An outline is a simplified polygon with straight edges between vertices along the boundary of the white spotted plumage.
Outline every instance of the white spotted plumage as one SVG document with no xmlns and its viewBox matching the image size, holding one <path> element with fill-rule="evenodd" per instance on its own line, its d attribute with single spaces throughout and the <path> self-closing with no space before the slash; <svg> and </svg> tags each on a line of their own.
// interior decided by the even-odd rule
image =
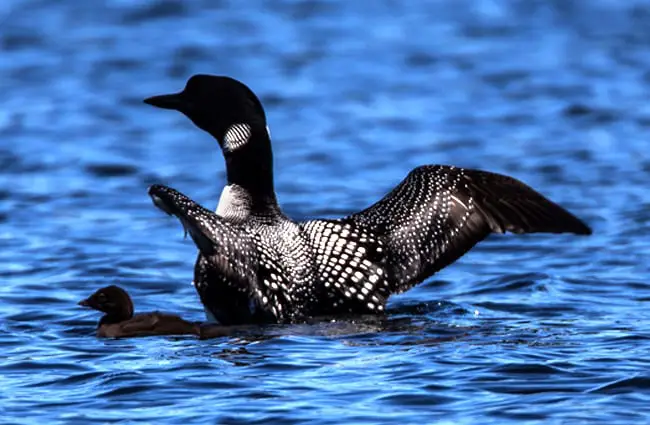
<svg viewBox="0 0 650 425">
<path fill-rule="evenodd" d="M 201 252 L 195 267 L 194 281 L 202 302 L 218 321 L 233 323 L 297 321 L 313 315 L 378 312 L 382 310 L 389 295 L 406 290 L 453 262 L 491 233 L 571 232 L 586 235 L 592 232 L 581 220 L 516 179 L 494 173 L 443 166 L 423 166 L 415 168 L 395 189 L 371 207 L 340 220 L 314 220 L 297 223 L 286 217 L 278 206 L 273 185 L 273 163 L 269 129 L 261 100 L 241 82 L 225 76 L 195 75 L 189 79 L 182 93 L 149 99 L 151 104 L 174 98 L 176 107 L 220 142 L 226 161 L 228 183 L 215 214 L 172 189 L 157 185 L 148 191 L 158 207 L 178 217 Z"/>
<path fill-rule="evenodd" d="M 449 167 L 418 167 L 397 187 L 378 203 L 361 212 L 340 220 L 313 220 L 295 223 L 276 210 L 253 214 L 248 193 L 233 186 L 222 198 L 224 203 L 218 207 L 223 217 L 209 211 L 172 189 L 164 188 L 152 196 L 159 207 L 179 217 L 202 253 L 195 274 L 196 287 L 205 305 L 217 318 L 244 312 L 250 316 L 235 319 L 241 321 L 295 322 L 313 316 L 350 313 L 357 314 L 383 312 L 389 295 L 404 291 L 456 259 L 491 231 L 498 231 L 501 222 L 491 224 L 486 218 L 496 220 L 478 207 L 471 186 L 481 173 L 466 177 L 466 170 Z M 243 307 L 234 310 L 229 304 Z M 504 178 L 497 175 L 488 175 L 492 178 Z M 219 295 L 228 292 L 230 298 Z M 513 184 L 511 179 L 504 184 Z"/>
<path fill-rule="evenodd" d="M 418 261 L 422 254 L 434 256 L 445 250 L 448 241 L 450 227 L 443 225 L 451 209 L 450 182 L 452 188 L 460 182 L 458 176 L 452 180 L 437 177 L 423 182 L 412 175 L 408 185 L 403 185 L 394 195 L 395 199 L 385 198 L 384 203 L 363 214 L 340 220 L 314 220 L 301 223 L 295 223 L 283 218 L 275 220 L 250 215 L 250 199 L 242 188 L 227 186 L 224 190 L 217 212 L 226 222 L 205 215 L 210 214 L 197 205 L 193 209 L 186 198 L 176 202 L 186 210 L 188 216 L 198 218 L 199 226 L 210 230 L 211 238 L 229 260 L 228 265 L 250 276 L 248 292 L 253 300 L 249 307 L 251 313 L 263 308 L 270 311 L 277 321 L 292 321 L 303 317 L 321 314 L 374 312 L 383 310 L 390 294 L 404 289 L 388 279 L 398 270 L 402 271 L 406 280 L 415 278 L 419 270 L 408 268 L 409 262 Z M 231 235 L 229 229 L 239 223 L 240 236 Z M 369 229 L 379 225 L 385 235 L 374 234 Z M 455 226 L 452 231 L 462 228 L 469 212 Z M 436 224 L 433 234 L 427 234 L 426 229 L 432 222 Z M 196 286 L 199 292 L 211 282 L 202 282 Z M 255 261 L 246 263 L 241 256 Z M 385 256 L 387 247 L 392 257 Z"/>
</svg>

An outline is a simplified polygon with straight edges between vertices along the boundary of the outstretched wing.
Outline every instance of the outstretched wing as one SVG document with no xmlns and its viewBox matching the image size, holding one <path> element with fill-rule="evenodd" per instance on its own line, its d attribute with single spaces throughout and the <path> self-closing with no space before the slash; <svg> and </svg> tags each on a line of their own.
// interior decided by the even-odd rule
<svg viewBox="0 0 650 425">
<path fill-rule="evenodd" d="M 299 249 L 294 245 L 295 237 L 286 242 L 284 229 L 277 229 L 278 235 L 264 237 L 261 232 L 252 232 L 240 223 L 222 217 L 203 207 L 185 195 L 172 188 L 162 185 L 151 185 L 149 193 L 155 205 L 165 212 L 178 218 L 200 252 L 195 268 L 195 285 L 203 303 L 213 316 L 222 323 L 253 321 L 263 317 L 266 322 L 269 316 L 278 321 L 290 320 L 296 312 L 282 307 L 297 304 L 296 310 L 303 305 L 296 301 L 303 291 L 293 289 L 301 284 L 298 264 L 287 260 L 288 256 L 281 249 L 291 252 Z"/>
<path fill-rule="evenodd" d="M 392 292 L 403 292 L 456 260 L 489 234 L 510 232 L 515 233 L 561 233 L 566 232 L 587 235 L 592 233 L 589 227 L 574 215 L 516 179 L 493 173 L 446 166 L 422 166 L 415 169 L 394 189 L 380 201 L 368 208 L 346 218 L 373 234 L 383 237 L 386 250 L 388 280 Z"/>
<path fill-rule="evenodd" d="M 256 269 L 255 262 L 257 253 L 251 240 L 238 224 L 231 224 L 211 211 L 203 207 L 182 193 L 172 188 L 159 184 L 149 187 L 149 194 L 157 207 L 168 214 L 175 216 L 179 219 L 185 230 L 190 236 L 201 253 L 209 262 L 219 268 L 222 274 L 229 279 L 245 281 L 252 285 L 256 280 Z"/>
</svg>

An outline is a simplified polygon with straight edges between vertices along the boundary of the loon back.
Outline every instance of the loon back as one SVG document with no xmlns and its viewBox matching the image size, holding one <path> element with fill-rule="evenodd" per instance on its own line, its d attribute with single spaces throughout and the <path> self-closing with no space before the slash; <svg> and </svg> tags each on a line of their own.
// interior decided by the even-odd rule
<svg viewBox="0 0 650 425">
<path fill-rule="evenodd" d="M 457 259 L 492 232 L 533 233 L 537 232 L 590 234 L 591 230 L 575 216 L 516 179 L 488 172 L 445 166 L 423 166 L 415 169 L 392 191 L 381 200 L 365 210 L 338 220 L 316 220 L 294 223 L 281 214 L 253 215 L 240 223 L 233 223 L 202 207 L 174 189 L 159 185 L 152 186 L 149 191 L 157 206 L 180 219 L 210 267 L 226 278 L 215 283 L 214 278 L 206 281 L 195 275 L 195 282 L 199 291 L 237 288 L 248 300 L 252 317 L 227 318 L 226 323 L 241 320 L 283 322 L 301 321 L 310 316 L 321 315 L 383 313 L 388 296 L 407 290 Z M 201 297 L 208 309 L 223 317 L 220 307 L 214 305 L 214 297 Z M 233 267 L 233 261 L 245 267 Z"/>
</svg>

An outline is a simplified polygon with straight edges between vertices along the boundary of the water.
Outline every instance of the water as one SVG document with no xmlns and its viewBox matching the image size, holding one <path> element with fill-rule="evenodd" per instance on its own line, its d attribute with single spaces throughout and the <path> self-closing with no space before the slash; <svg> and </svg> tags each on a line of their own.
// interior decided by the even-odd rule
<svg viewBox="0 0 650 425">
<path fill-rule="evenodd" d="M 0 423 L 154 422 L 159 423 L 494 423 L 642 423 L 650 421 L 649 322 L 650 146 L 650 2 L 613 0 L 368 2 L 328 1 L 113 1 L 97 2 L 18 0 L 0 4 L 0 339 Z M 355 212 L 380 198 L 418 164 L 435 163 L 487 169 L 518 177 L 588 221 L 596 233 L 588 238 L 565 235 L 493 236 L 429 281 L 389 302 L 389 319 L 268 327 L 253 333 L 200 341 L 185 336 L 99 341 L 93 334 L 99 316 L 75 304 L 100 286 L 116 283 L 130 290 L 139 311 L 164 310 L 198 321 L 204 317 L 191 283 L 195 249 L 176 221 L 153 208 L 145 190 L 152 182 L 171 185 L 213 209 L 224 184 L 224 164 L 216 143 L 179 114 L 142 105 L 143 97 L 181 89 L 188 75 L 201 72 L 231 75 L 246 82 L 263 98 L 274 138 L 277 189 L 282 205 L 292 218 L 333 217 Z"/>
</svg>

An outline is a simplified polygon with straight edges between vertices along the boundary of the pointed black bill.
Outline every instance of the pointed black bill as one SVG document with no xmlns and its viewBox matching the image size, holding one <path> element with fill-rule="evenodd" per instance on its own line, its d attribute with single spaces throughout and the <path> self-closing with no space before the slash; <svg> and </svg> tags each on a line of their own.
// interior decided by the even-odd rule
<svg viewBox="0 0 650 425">
<path fill-rule="evenodd" d="M 182 110 L 185 103 L 180 93 L 173 94 L 169 94 L 165 95 L 154 96 L 144 99 L 144 103 L 161 108 L 166 109 L 178 110 Z"/>
<path fill-rule="evenodd" d="M 81 306 L 86 307 L 90 307 L 90 305 L 88 301 L 88 299 L 84 299 L 84 300 L 78 302 L 78 305 Z"/>
</svg>

